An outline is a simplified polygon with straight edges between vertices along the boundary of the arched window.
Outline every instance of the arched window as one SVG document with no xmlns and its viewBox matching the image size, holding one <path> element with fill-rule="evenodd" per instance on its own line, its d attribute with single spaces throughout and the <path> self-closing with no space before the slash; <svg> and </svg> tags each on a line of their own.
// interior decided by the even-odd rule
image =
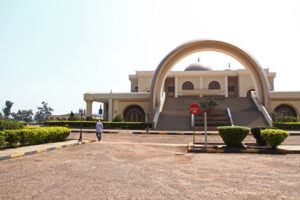
<svg viewBox="0 0 300 200">
<path fill-rule="evenodd" d="M 184 82 L 182 86 L 182 90 L 193 90 L 194 88 L 194 86 L 192 82 L 188 81 L 186 82 Z"/>
<path fill-rule="evenodd" d="M 144 122 L 145 120 L 145 113 L 143 109 L 140 106 L 134 105 L 127 107 L 124 112 L 123 114 L 124 118 L 125 121 L 130 122 Z"/>
<path fill-rule="evenodd" d="M 220 85 L 219 82 L 215 81 L 213 81 L 209 83 L 209 87 L 207 88 L 212 89 L 220 89 Z"/>
<path fill-rule="evenodd" d="M 281 104 L 283 105 L 280 105 L 275 108 L 275 112 L 283 116 L 288 116 L 297 117 L 297 112 L 290 106 L 285 104 Z"/>
</svg>

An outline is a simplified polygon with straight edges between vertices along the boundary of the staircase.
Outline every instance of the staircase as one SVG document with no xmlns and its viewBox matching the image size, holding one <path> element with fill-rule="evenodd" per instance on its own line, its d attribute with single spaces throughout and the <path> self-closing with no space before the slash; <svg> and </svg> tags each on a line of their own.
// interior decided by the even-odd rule
<svg viewBox="0 0 300 200">
<path fill-rule="evenodd" d="M 191 125 L 189 107 L 193 104 L 198 104 L 202 101 L 208 100 L 207 98 L 199 97 L 180 97 L 176 98 L 172 97 L 166 97 L 166 99 L 161 113 L 160 114 L 156 130 L 171 130 L 182 131 L 191 130 Z M 267 126 L 265 119 L 251 100 L 247 98 L 236 97 L 222 98 L 216 97 L 218 98 L 208 98 L 215 101 L 219 105 L 216 107 L 216 110 L 224 109 L 228 107 L 230 108 L 233 120 L 234 126 L 245 126 L 249 127 L 260 126 Z"/>
</svg>

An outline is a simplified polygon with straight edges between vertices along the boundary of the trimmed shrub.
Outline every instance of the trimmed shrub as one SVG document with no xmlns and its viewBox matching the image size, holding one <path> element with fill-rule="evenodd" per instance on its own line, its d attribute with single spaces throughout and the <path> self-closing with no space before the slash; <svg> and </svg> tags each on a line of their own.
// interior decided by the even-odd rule
<svg viewBox="0 0 300 200">
<path fill-rule="evenodd" d="M 13 147 L 29 145 L 43 144 L 44 143 L 53 142 L 64 141 L 69 135 L 71 131 L 70 129 L 63 127 L 37 127 L 35 128 L 26 128 L 19 130 L 7 130 L 0 132 L 0 136 L 2 133 L 4 136 L 7 147 Z"/>
<path fill-rule="evenodd" d="M 150 129 L 152 127 L 152 123 L 138 122 L 112 122 L 102 121 L 102 123 L 104 127 L 104 129 L 128 129 L 139 130 L 143 130 L 147 128 L 147 125 Z M 80 128 L 81 126 L 81 122 L 75 121 L 46 121 L 42 124 L 45 126 L 63 126 L 73 128 Z M 95 128 L 96 126 L 97 121 L 82 121 L 82 127 L 85 128 Z"/>
<path fill-rule="evenodd" d="M 243 147 L 242 141 L 243 141 L 250 132 L 250 128 L 246 127 L 238 126 L 220 126 L 222 127 L 218 127 L 218 130 L 220 135 L 222 139 L 228 147 Z"/>
<path fill-rule="evenodd" d="M 4 134 L 0 132 L 0 149 L 4 147 L 5 143 L 5 138 Z"/>
<path fill-rule="evenodd" d="M 264 129 L 266 130 L 261 130 L 261 133 L 262 137 L 266 142 L 269 145 L 273 148 L 275 148 L 283 142 L 289 135 L 290 134 L 286 131 L 278 129 Z"/>
<path fill-rule="evenodd" d="M 114 117 L 113 122 L 123 122 L 124 120 L 122 114 L 118 114 Z"/>
<path fill-rule="evenodd" d="M 18 133 L 19 130 L 5 130 L 4 132 L 5 142 L 6 142 L 8 147 L 17 147 L 20 141 L 20 137 Z"/>
<path fill-rule="evenodd" d="M 23 128 L 24 125 L 26 125 L 26 123 L 21 123 L 14 120 L 0 120 L 0 131 L 6 130 L 10 130 L 19 129 Z"/>
<path fill-rule="evenodd" d="M 266 143 L 265 140 L 262 139 L 261 134 L 261 130 L 270 129 L 278 129 L 275 127 L 253 127 L 252 129 L 251 127 L 251 132 L 253 136 L 256 140 L 256 142 L 259 146 L 263 146 L 267 144 Z"/>
<path fill-rule="evenodd" d="M 288 130 L 300 130 L 300 122 L 275 122 L 274 125 L 276 127 L 279 129 Z"/>
</svg>

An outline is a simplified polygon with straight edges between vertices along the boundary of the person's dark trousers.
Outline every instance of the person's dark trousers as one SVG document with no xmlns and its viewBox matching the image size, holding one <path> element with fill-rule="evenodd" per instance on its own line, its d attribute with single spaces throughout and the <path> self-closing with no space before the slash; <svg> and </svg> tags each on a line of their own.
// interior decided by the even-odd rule
<svg viewBox="0 0 300 200">
<path fill-rule="evenodd" d="M 99 142 L 101 139 L 101 132 L 96 132 L 96 136 L 97 136 Z"/>
</svg>

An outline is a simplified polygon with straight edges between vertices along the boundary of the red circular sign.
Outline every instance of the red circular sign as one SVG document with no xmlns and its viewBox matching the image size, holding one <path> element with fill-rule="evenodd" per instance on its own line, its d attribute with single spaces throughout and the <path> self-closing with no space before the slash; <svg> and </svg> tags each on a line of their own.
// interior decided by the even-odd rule
<svg viewBox="0 0 300 200">
<path fill-rule="evenodd" d="M 194 104 L 190 106 L 190 113 L 193 114 L 198 114 L 200 110 L 200 109 L 199 105 L 195 104 Z"/>
</svg>

